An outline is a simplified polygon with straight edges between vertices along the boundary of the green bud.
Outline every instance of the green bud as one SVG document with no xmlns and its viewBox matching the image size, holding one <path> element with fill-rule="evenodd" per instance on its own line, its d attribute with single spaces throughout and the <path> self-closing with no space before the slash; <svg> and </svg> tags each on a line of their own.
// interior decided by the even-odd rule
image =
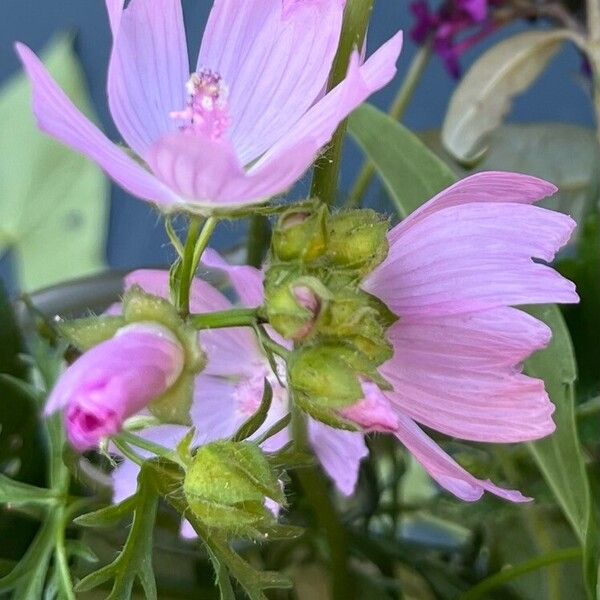
<svg viewBox="0 0 600 600">
<path fill-rule="evenodd" d="M 339 213 L 331 218 L 329 224 L 329 237 L 327 250 L 328 256 L 333 264 L 341 267 L 359 270 L 360 274 L 367 274 L 383 261 L 387 255 L 389 248 L 387 237 L 388 222 L 381 215 L 371 210 L 354 210 Z"/>
<path fill-rule="evenodd" d="M 358 377 L 357 363 L 361 359 L 355 355 L 359 353 L 342 344 L 326 343 L 301 348 L 293 353 L 288 365 L 289 383 L 295 395 L 300 394 L 309 402 L 331 409 L 338 409 L 350 406 L 362 398 L 363 394 Z"/>
<path fill-rule="evenodd" d="M 59 321 L 57 325 L 60 332 L 71 344 L 81 352 L 85 352 L 105 341 L 114 337 L 118 330 L 127 325 L 124 319 L 119 316 L 94 316 L 85 318 L 63 321 Z"/>
<path fill-rule="evenodd" d="M 278 260 L 285 261 L 315 262 L 325 251 L 327 244 L 327 222 L 328 210 L 326 206 L 322 205 L 314 212 L 300 209 L 292 209 L 286 212 L 281 216 L 273 233 L 272 242 L 273 253 Z"/>
<path fill-rule="evenodd" d="M 304 340 L 310 337 L 321 314 L 328 301 L 330 294 L 326 287 L 317 279 L 313 277 L 296 277 L 294 273 L 288 274 L 281 272 L 283 276 L 283 281 L 280 276 L 268 277 L 265 289 L 265 299 L 266 311 L 269 322 L 277 332 L 287 339 L 298 341 Z"/>
<path fill-rule="evenodd" d="M 263 525 L 274 522 L 273 514 L 264 506 L 267 497 L 284 506 L 286 501 L 280 482 L 265 456 L 257 446 L 248 442 L 236 442 L 220 441 L 200 447 L 193 458 L 185 476 L 183 490 L 191 510 L 204 523 L 210 528 L 219 529 L 238 535 L 252 535 Z"/>
</svg>

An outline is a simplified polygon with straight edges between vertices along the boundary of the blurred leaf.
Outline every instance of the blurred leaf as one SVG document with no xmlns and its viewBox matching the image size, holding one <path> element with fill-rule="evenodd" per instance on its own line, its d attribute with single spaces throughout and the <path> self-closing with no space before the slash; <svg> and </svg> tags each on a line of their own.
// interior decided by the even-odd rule
<svg viewBox="0 0 600 600">
<path fill-rule="evenodd" d="M 516 35 L 499 43 L 483 54 L 462 79 L 452 97 L 442 130 L 442 140 L 444 145 L 459 161 L 467 163 L 474 161 L 485 148 L 488 135 L 499 126 L 510 107 L 513 97 L 526 90 L 540 75 L 568 37 L 568 32 L 557 30 L 530 31 Z"/>
<path fill-rule="evenodd" d="M 57 498 L 49 490 L 26 484 L 16 481 L 0 474 L 0 505 L 4 504 L 39 503 L 45 504 L 54 502 Z"/>
<path fill-rule="evenodd" d="M 365 104 L 352 113 L 349 123 L 349 131 L 374 165 L 393 201 L 400 216 L 405 217 L 440 191 L 456 181 L 456 177 L 447 165 L 430 151 L 414 134 L 389 116 L 371 105 Z"/>
<path fill-rule="evenodd" d="M 548 393 L 556 409 L 554 416 L 557 429 L 553 435 L 528 445 L 557 501 L 582 544 L 584 551 L 584 577 L 589 597 L 594 598 L 600 553 L 600 542 L 591 492 L 575 421 L 574 389 L 577 372 L 570 336 L 559 309 L 555 306 L 529 307 L 528 312 L 548 325 L 553 331 L 552 341 L 546 349 L 537 353 L 526 362 L 526 370 L 529 375 L 543 379 Z"/>
<path fill-rule="evenodd" d="M 0 146 L 0 255 L 10 248 L 16 254 L 21 287 L 26 290 L 42 287 L 67 279 L 95 272 L 105 267 L 103 256 L 108 204 L 106 180 L 100 170 L 87 159 L 58 144 L 38 131 L 30 107 L 30 86 L 22 74 L 10 81 L 0 94 L 0 120 L 1 125 Z M 81 69 L 72 49 L 72 38 L 64 36 L 53 43 L 44 55 L 46 65 L 70 98 L 89 116 L 91 109 Z"/>
<path fill-rule="evenodd" d="M 153 543 L 153 535 L 159 496 L 150 474 L 150 467 L 142 466 L 138 478 L 138 488 L 131 504 L 123 503 L 119 505 L 123 511 L 123 505 L 133 509 L 133 520 L 125 546 L 112 563 L 85 577 L 76 587 L 77 592 L 88 591 L 111 579 L 115 580 L 108 600 L 130 600 L 135 580 L 139 579 L 148 600 L 156 600 L 157 596 L 156 585 L 152 567 Z M 115 517 L 121 511 L 115 511 L 110 517 Z M 100 521 L 106 521 L 106 510 L 104 516 Z"/>
<path fill-rule="evenodd" d="M 74 519 L 75 524 L 82 527 L 87 527 L 102 528 L 116 526 L 129 515 L 134 511 L 136 500 L 133 496 L 118 504 L 111 505 L 93 512 L 84 514 Z"/>
</svg>

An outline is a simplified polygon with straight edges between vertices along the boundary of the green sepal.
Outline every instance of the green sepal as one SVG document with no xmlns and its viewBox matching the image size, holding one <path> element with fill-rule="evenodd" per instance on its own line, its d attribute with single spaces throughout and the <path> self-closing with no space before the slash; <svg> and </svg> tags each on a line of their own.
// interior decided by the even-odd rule
<svg viewBox="0 0 600 600">
<path fill-rule="evenodd" d="M 317 401 L 312 400 L 307 396 L 303 394 L 296 394 L 295 399 L 296 405 L 304 412 L 314 419 L 333 428 L 353 432 L 360 431 L 360 428 L 355 424 L 341 417 L 335 410 L 325 407 Z"/>
<path fill-rule="evenodd" d="M 191 510 L 207 527 L 232 532 L 243 535 L 254 535 L 256 527 L 273 521 L 273 515 L 264 507 L 265 498 L 269 498 L 282 505 L 287 502 L 278 478 L 267 459 L 258 446 L 248 442 L 237 443 L 223 441 L 206 445 L 199 448 L 186 474 L 183 487 L 184 493 Z"/>
<path fill-rule="evenodd" d="M 123 327 L 127 324 L 124 318 L 120 316 L 94 316 L 74 320 L 60 321 L 57 325 L 58 330 L 68 341 L 71 344 L 81 352 L 87 351 L 105 341 L 110 339 Z"/>
<path fill-rule="evenodd" d="M 389 224 L 387 219 L 375 211 L 366 209 L 341 212 L 332 216 L 329 222 L 329 236 L 327 250 L 327 257 L 334 265 L 357 270 L 363 275 L 369 273 L 385 259 L 389 250 L 387 234 Z"/>
<path fill-rule="evenodd" d="M 193 399 L 194 377 L 205 367 L 206 358 L 197 341 L 197 332 L 182 320 L 174 306 L 165 299 L 145 293 L 140 287 L 134 286 L 128 290 L 123 299 L 123 314 L 126 324 L 145 322 L 157 323 L 168 329 L 177 339 L 183 348 L 185 355 L 184 370 L 173 386 L 149 405 L 150 411 L 164 423 L 186 425 L 190 424 L 189 412 Z"/>
</svg>

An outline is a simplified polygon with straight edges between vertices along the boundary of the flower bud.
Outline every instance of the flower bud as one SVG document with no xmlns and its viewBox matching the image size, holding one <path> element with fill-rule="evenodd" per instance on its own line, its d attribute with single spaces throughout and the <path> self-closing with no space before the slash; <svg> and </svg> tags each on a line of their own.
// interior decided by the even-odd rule
<svg viewBox="0 0 600 600">
<path fill-rule="evenodd" d="M 269 322 L 275 330 L 288 340 L 300 341 L 308 338 L 311 334 L 324 306 L 328 300 L 329 292 L 320 281 L 312 277 L 302 277 L 296 278 L 293 274 L 281 282 L 277 281 L 278 278 L 268 277 L 266 288 L 266 309 Z"/>
<path fill-rule="evenodd" d="M 178 379 L 184 367 L 184 350 L 173 334 L 167 328 L 154 324 L 139 323 L 127 326 L 119 330 L 114 337 L 97 345 L 83 355 L 69 367 L 59 379 L 49 397 L 45 412 L 49 414 L 65 408 L 65 425 L 69 441 L 79 452 L 94 448 L 104 438 L 115 435 L 120 431 L 125 420 L 143 409 L 170 389 Z"/>
<path fill-rule="evenodd" d="M 329 237 L 327 250 L 329 258 L 334 265 L 346 268 L 357 269 L 363 274 L 368 273 L 384 260 L 387 255 L 389 247 L 387 237 L 388 222 L 380 215 L 373 210 L 352 210 L 334 215 L 329 221 Z"/>
<path fill-rule="evenodd" d="M 286 501 L 279 480 L 259 447 L 249 442 L 239 442 L 219 441 L 200 447 L 196 453 L 187 471 L 183 486 L 183 490 L 191 510 L 208 527 L 233 532 L 240 536 L 253 533 L 256 527 L 273 521 L 273 514 L 266 505 L 271 500 L 282 506 Z"/>
<path fill-rule="evenodd" d="M 281 216 L 273 233 L 272 244 L 273 252 L 276 258 L 282 261 L 290 261 L 313 262 L 325 252 L 327 241 L 327 209 L 323 204 L 317 211 L 312 213 L 306 210 L 293 209 L 286 212 Z"/>
</svg>

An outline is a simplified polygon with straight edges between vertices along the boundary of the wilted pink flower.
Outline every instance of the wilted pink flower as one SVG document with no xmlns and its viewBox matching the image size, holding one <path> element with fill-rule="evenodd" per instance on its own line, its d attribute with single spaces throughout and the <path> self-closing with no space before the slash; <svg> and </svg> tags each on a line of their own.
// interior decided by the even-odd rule
<svg viewBox="0 0 600 600">
<path fill-rule="evenodd" d="M 196 432 L 195 444 L 203 444 L 231 437 L 259 408 L 264 392 L 265 378 L 273 389 L 272 406 L 265 423 L 256 435 L 260 435 L 289 413 L 289 399 L 285 384 L 285 367 L 281 363 L 278 374 L 274 373 L 251 328 L 229 328 L 215 330 L 204 330 L 199 333 L 199 340 L 207 356 L 207 366 L 196 379 L 191 416 Z M 357 482 L 360 462 L 368 453 L 363 434 L 334 429 L 311 419 L 309 423 L 309 441 L 319 461 L 340 492 L 345 495 L 351 495 Z M 262 272 L 250 266 L 230 266 L 213 250 L 206 250 L 203 259 L 203 265 L 226 273 L 242 305 L 252 307 L 262 305 L 264 297 Z M 192 285 L 190 305 L 193 313 L 205 313 L 230 309 L 233 303 L 204 280 L 196 279 Z M 169 297 L 169 274 L 165 271 L 142 270 L 130 274 L 125 281 L 126 288 L 136 285 L 153 295 Z M 119 501 L 135 492 L 137 466 L 126 459 L 114 473 L 114 502 Z M 185 427 L 163 426 L 145 430 L 143 434 L 168 447 L 174 447 L 188 431 Z M 265 442 L 261 447 L 268 452 L 276 452 L 290 441 L 290 432 L 286 429 Z"/>
<path fill-rule="evenodd" d="M 394 348 L 394 357 L 379 369 L 394 390 L 382 392 L 373 384 L 365 383 L 365 400 L 343 414 L 369 430 L 393 432 L 438 483 L 467 502 L 477 500 L 485 490 L 515 502 L 527 500 L 520 493 L 503 489 L 469 475 L 420 429 L 418 423 L 453 437 L 480 442 L 507 443 L 534 440 L 549 435 L 555 429 L 551 416 L 554 408 L 545 391 L 543 381 L 522 375 L 522 361 L 549 342 L 552 333 L 546 325 L 512 306 L 543 303 L 577 303 L 576 287 L 546 264 L 568 240 L 575 225 L 570 217 L 531 204 L 556 192 L 554 185 L 532 177 L 510 173 L 488 172 L 466 178 L 438 195 L 389 232 L 389 257 L 365 280 L 364 289 L 382 300 L 400 318 L 387 334 Z"/>
<path fill-rule="evenodd" d="M 49 397 L 45 411 L 47 415 L 64 409 L 65 426 L 69 441 L 77 450 L 82 451 L 93 448 L 104 438 L 117 434 L 126 419 L 142 410 L 153 400 L 159 397 L 173 385 L 183 369 L 184 359 L 183 349 L 171 333 L 161 326 L 148 324 L 126 326 L 112 338 L 91 349 L 74 362 L 59 379 Z"/>
<path fill-rule="evenodd" d="M 33 108 L 41 130 L 97 162 L 115 181 L 133 195 L 157 204 L 165 211 L 185 209 L 201 212 L 263 202 L 286 191 L 308 169 L 339 124 L 357 106 L 392 79 L 403 40 L 399 33 L 362 65 L 358 53 L 352 55 L 346 79 L 327 95 L 323 95 L 339 41 L 345 0 L 216 0 L 206 28 L 195 70 L 191 76 L 180 0 L 132 0 L 124 10 L 124 0 L 106 0 L 114 40 L 108 76 L 108 95 L 111 114 L 123 138 L 149 169 L 110 141 L 76 109 L 51 78 L 37 57 L 21 43 L 16 47 L 33 86 Z"/>
</svg>

